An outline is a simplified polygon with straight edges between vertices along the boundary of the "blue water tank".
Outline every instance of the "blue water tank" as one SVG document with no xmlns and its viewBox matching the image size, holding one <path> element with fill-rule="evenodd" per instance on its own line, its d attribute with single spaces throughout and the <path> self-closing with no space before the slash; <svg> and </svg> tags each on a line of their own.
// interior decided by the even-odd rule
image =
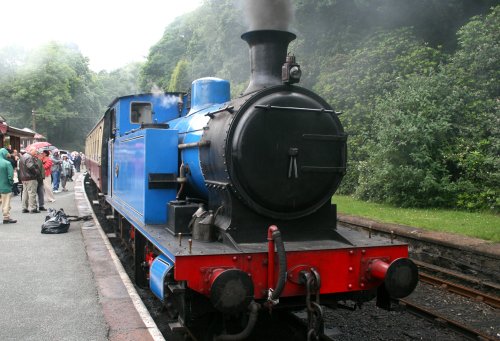
<svg viewBox="0 0 500 341">
<path fill-rule="evenodd" d="M 191 93 L 191 114 L 210 105 L 218 103 L 224 103 L 230 100 L 230 85 L 227 80 L 211 77 L 206 77 L 195 80 L 192 84 Z"/>
</svg>

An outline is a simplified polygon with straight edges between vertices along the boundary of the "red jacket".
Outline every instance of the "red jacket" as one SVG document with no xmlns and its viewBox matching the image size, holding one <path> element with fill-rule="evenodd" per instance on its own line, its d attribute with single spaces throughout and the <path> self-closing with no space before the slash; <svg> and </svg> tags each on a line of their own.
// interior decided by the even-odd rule
<svg viewBox="0 0 500 341">
<path fill-rule="evenodd" d="M 43 166 L 45 171 L 45 177 L 49 177 L 51 173 L 52 161 L 50 158 L 51 157 L 44 156 L 42 159 Z"/>
</svg>

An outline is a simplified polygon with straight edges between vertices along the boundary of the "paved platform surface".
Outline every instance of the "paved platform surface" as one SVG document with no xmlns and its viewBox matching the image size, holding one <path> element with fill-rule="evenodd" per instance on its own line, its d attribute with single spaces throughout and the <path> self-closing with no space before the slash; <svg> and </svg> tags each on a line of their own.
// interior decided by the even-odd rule
<svg viewBox="0 0 500 341">
<path fill-rule="evenodd" d="M 19 221 L 14 224 L 0 224 L 0 340 L 158 340 L 162 339 L 148 313 L 135 306 L 142 304 L 130 283 L 123 283 L 123 275 L 118 268 L 116 256 L 111 252 L 101 229 L 96 221 L 72 222 L 68 233 L 52 235 L 40 234 L 41 227 L 47 212 L 35 214 L 21 213 L 21 202 L 20 195 L 12 198 L 11 218 Z M 82 174 L 77 174 L 74 182 L 68 182 L 69 191 L 55 194 L 56 202 L 44 204 L 46 208 L 63 208 L 68 215 L 81 215 L 90 214 L 90 209 L 83 192 Z"/>
</svg>

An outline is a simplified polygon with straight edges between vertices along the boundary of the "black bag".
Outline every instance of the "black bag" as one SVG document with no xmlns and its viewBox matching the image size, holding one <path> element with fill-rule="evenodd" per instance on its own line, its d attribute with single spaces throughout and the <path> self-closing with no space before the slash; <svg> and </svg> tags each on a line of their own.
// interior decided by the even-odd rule
<svg viewBox="0 0 500 341">
<path fill-rule="evenodd" d="M 67 232 L 70 226 L 70 222 L 67 216 L 62 208 L 59 210 L 55 210 L 50 208 L 44 222 L 41 227 L 41 234 L 58 234 Z"/>
</svg>

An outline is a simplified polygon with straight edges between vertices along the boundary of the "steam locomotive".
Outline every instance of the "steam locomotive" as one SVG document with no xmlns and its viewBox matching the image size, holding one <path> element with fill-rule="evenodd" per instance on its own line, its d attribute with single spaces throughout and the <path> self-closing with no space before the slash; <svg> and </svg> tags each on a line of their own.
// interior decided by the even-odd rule
<svg viewBox="0 0 500 341">
<path fill-rule="evenodd" d="M 87 170 L 90 176 L 104 194 L 105 201 L 113 208 L 120 236 L 131 244 L 134 251 L 135 280 L 138 285 L 148 287 L 176 316 L 180 327 L 191 327 L 201 321 L 208 325 L 217 318 L 220 326 L 212 330 L 217 340 L 243 340 L 251 334 L 259 312 L 272 309 L 293 310 L 306 307 L 309 323 L 309 338 L 320 338 L 322 334 L 322 306 L 336 306 L 342 302 L 351 301 L 359 304 L 376 296 L 379 307 L 390 308 L 391 298 L 400 298 L 412 293 L 418 281 L 417 267 L 408 259 L 407 245 L 372 237 L 336 225 L 336 207 L 330 201 L 346 171 L 346 135 L 336 112 L 316 93 L 296 85 L 300 81 L 301 69 L 294 56 L 287 53 L 288 45 L 297 37 L 288 31 L 258 30 L 244 33 L 241 38 L 249 44 L 251 67 L 250 85 L 239 97 L 231 99 L 229 82 L 216 78 L 204 78 L 193 81 L 190 93 L 141 94 L 121 97 L 114 100 L 86 139 Z M 238 326 L 228 326 L 238 320 Z"/>
</svg>

